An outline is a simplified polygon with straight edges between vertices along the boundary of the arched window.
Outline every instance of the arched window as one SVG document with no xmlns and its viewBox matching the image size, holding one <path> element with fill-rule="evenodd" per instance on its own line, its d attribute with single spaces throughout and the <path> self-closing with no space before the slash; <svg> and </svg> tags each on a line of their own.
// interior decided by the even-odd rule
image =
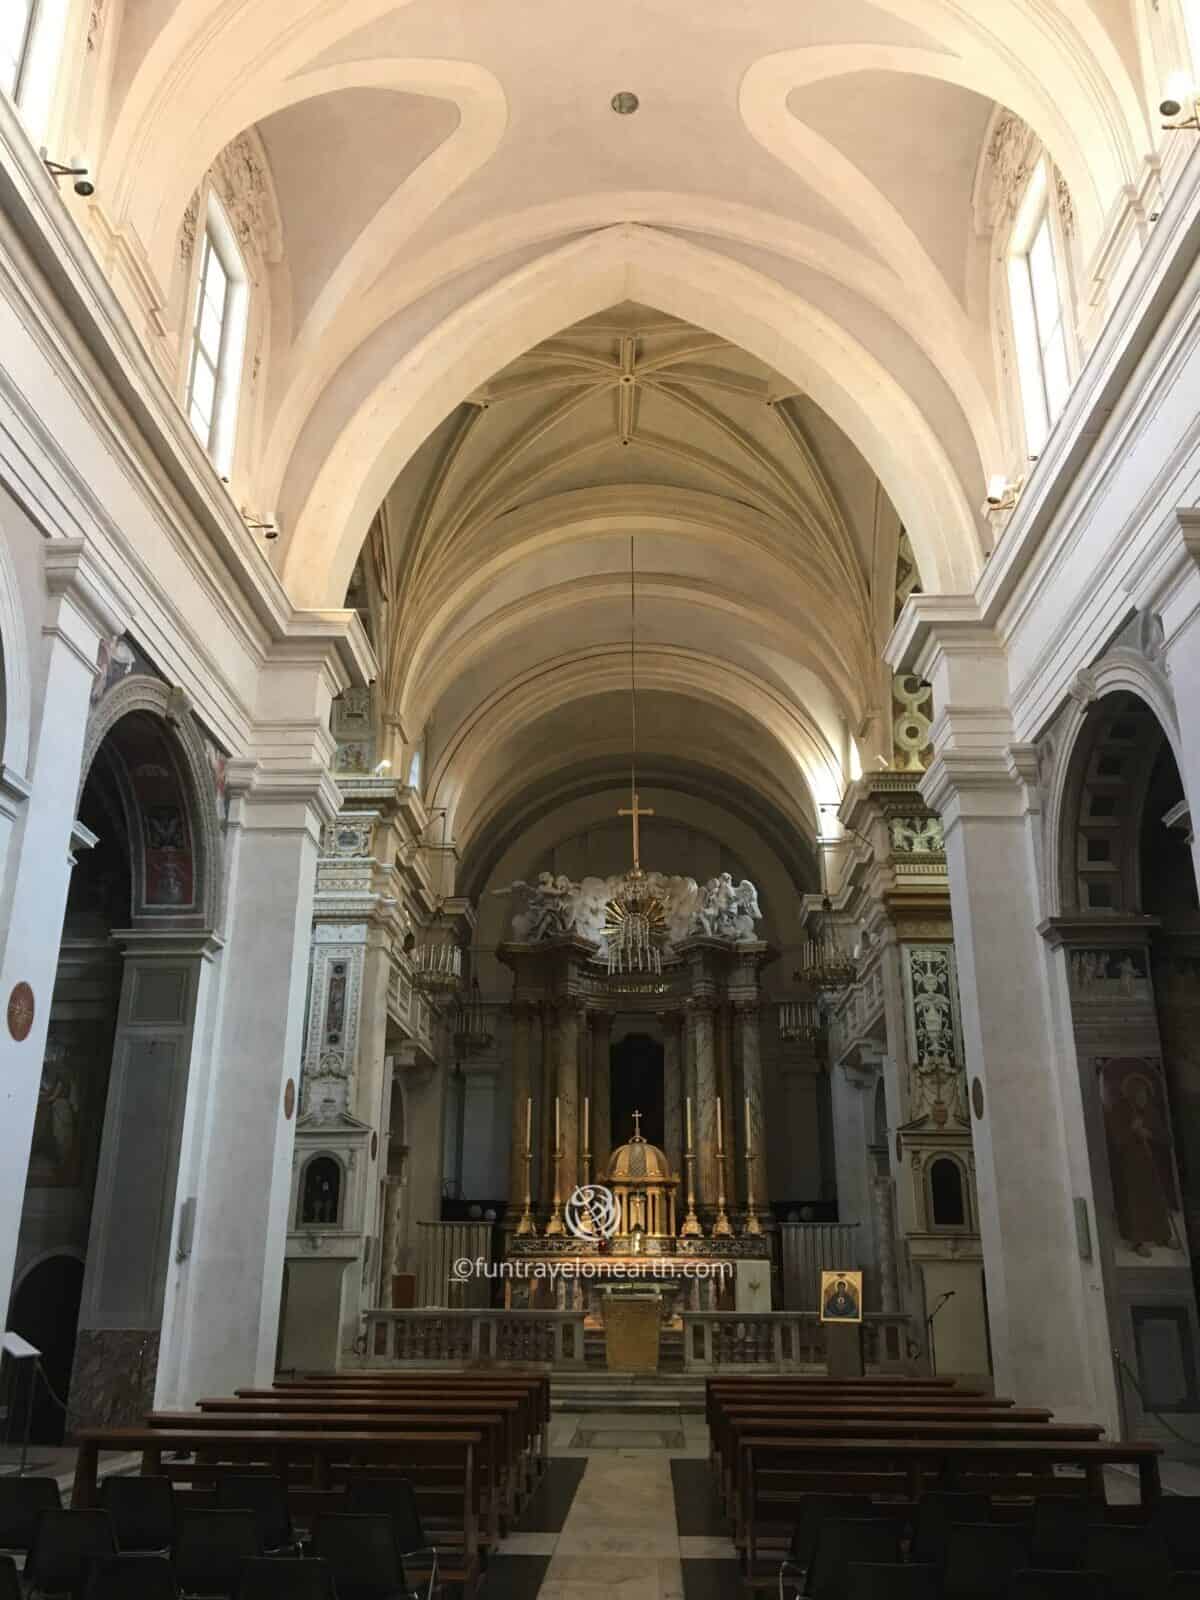
<svg viewBox="0 0 1200 1600">
<path fill-rule="evenodd" d="M 185 405 L 190 424 L 220 472 L 228 473 L 233 458 L 249 303 L 248 276 L 231 227 L 215 197 L 210 195 L 200 258 L 188 360 Z"/>
<path fill-rule="evenodd" d="M 328 1156 L 319 1156 L 312 1159 L 304 1169 L 301 1199 L 301 1226 L 337 1226 L 340 1216 L 341 1184 L 341 1166 L 335 1159 Z"/>
<path fill-rule="evenodd" d="M 0 89 L 14 99 L 18 97 L 25 67 L 27 62 L 35 17 L 35 0 L 6 0 L 0 8 Z"/>
<path fill-rule="evenodd" d="M 412 755 L 408 774 L 408 786 L 419 791 L 421 785 L 422 767 L 420 750 L 415 750 Z"/>
<path fill-rule="evenodd" d="M 951 1157 L 943 1156 L 934 1159 L 929 1168 L 930 1223 L 933 1228 L 961 1228 L 967 1226 L 966 1205 L 962 1166 Z"/>
<path fill-rule="evenodd" d="M 1018 371 L 1026 447 L 1030 455 L 1038 456 L 1069 395 L 1071 380 L 1062 251 L 1055 220 L 1057 206 L 1046 159 L 1041 160 L 1029 185 L 1012 232 L 1008 261 L 1010 307 Z"/>
</svg>

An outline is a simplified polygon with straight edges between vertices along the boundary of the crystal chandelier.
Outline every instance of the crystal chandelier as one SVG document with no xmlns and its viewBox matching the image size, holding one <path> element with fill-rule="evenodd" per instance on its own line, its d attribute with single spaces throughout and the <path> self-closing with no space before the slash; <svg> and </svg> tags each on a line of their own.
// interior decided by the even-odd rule
<svg viewBox="0 0 1200 1600">
<path fill-rule="evenodd" d="M 665 907 L 661 899 L 652 892 L 640 865 L 640 817 L 654 814 L 651 808 L 641 808 L 637 784 L 636 631 L 634 541 L 630 538 L 630 604 L 631 806 L 619 810 L 619 815 L 629 815 L 632 828 L 632 867 L 623 879 L 618 891 L 607 904 L 604 934 L 608 974 L 662 974 L 662 948 L 668 933 Z"/>
<path fill-rule="evenodd" d="M 824 840 L 818 839 L 821 867 L 822 899 L 820 912 L 808 918 L 813 936 L 805 943 L 802 963 L 798 975 L 803 982 L 819 992 L 842 990 L 854 982 L 856 971 L 854 960 L 843 947 L 839 938 L 832 904 L 825 881 Z"/>
</svg>

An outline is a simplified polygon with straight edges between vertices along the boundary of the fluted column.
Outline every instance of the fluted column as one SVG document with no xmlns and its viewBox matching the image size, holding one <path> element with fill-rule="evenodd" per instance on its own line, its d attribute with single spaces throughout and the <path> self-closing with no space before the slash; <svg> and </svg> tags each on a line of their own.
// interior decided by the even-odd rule
<svg viewBox="0 0 1200 1600">
<path fill-rule="evenodd" d="M 561 1134 L 561 1191 L 565 1202 L 578 1183 L 580 1122 L 579 1111 L 579 1044 L 580 1010 L 577 1001 L 561 1001 L 558 1010 L 558 1042 L 557 1089 Z M 553 1106 L 549 1118 L 553 1135 Z"/>
<path fill-rule="evenodd" d="M 744 1155 L 748 1135 L 754 1158 L 747 1198 L 758 1212 L 765 1212 L 768 1205 L 767 1181 L 765 1155 L 765 1120 L 760 1031 L 760 1009 L 757 1001 L 744 1001 L 736 1005 L 736 1026 L 738 1031 L 742 1072 L 743 1106 L 737 1108 L 739 1123 L 744 1118 L 746 1101 L 749 1107 L 749 1129 L 743 1127 L 741 1143 Z"/>
<path fill-rule="evenodd" d="M 698 1204 L 711 1207 L 717 1204 L 718 1186 L 716 1151 L 716 1122 L 717 1070 L 713 1003 L 705 999 L 696 999 L 690 1003 L 688 1015 L 691 1065 L 695 1086 L 693 1113 L 696 1142 L 696 1183 Z"/>
<path fill-rule="evenodd" d="M 611 1039 L 612 1017 L 607 1011 L 591 1012 L 591 1086 L 592 1172 L 594 1178 L 600 1178 L 606 1173 L 612 1147 L 611 1112 Z"/>
<path fill-rule="evenodd" d="M 509 1164 L 509 1218 L 518 1218 L 523 1211 L 525 1191 L 525 1153 L 527 1102 L 531 1096 L 531 1046 L 532 1012 L 527 1003 L 513 1005 L 511 1146 Z"/>
<path fill-rule="evenodd" d="M 683 1104 L 684 1084 L 680 1031 L 680 1018 L 678 1012 L 668 1012 L 661 1017 L 664 1040 L 664 1137 L 665 1151 L 674 1171 L 683 1174 L 684 1124 Z"/>
</svg>

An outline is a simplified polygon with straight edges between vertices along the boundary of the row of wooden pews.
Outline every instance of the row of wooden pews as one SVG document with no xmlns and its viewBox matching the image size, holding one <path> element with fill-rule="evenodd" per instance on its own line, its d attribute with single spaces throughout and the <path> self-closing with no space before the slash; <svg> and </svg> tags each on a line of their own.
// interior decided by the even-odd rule
<svg viewBox="0 0 1200 1600">
<path fill-rule="evenodd" d="M 816 1493 L 874 1495 L 892 1506 L 916 1503 L 928 1488 L 949 1486 L 1012 1501 L 1014 1508 L 1051 1488 L 1055 1495 L 1078 1493 L 1104 1504 L 1103 1467 L 1109 1464 L 1131 1464 L 1138 1470 L 1143 1515 L 1159 1500 L 1158 1446 L 1150 1442 L 1107 1442 L 1098 1424 L 1055 1422 L 1047 1409 L 1015 1407 L 1011 1401 L 939 1379 L 872 1378 L 836 1380 L 819 1376 L 710 1377 L 705 1388 L 713 1467 L 747 1579 L 753 1586 L 773 1585 L 804 1497 Z M 1078 1469 L 1077 1477 L 1056 1476 L 1059 1468 Z"/>
<path fill-rule="evenodd" d="M 439 1547 L 441 1576 L 470 1595 L 478 1585 L 482 1558 L 496 1546 L 545 1471 L 550 1410 L 549 1377 L 543 1372 L 491 1374 L 403 1371 L 280 1380 L 269 1389 L 243 1389 L 230 1396 L 202 1398 L 194 1410 L 151 1412 L 140 1427 L 85 1428 L 79 1431 L 73 1506 L 96 1505 L 101 1452 L 140 1452 L 142 1473 L 170 1477 L 180 1503 L 209 1504 L 219 1477 L 251 1471 L 272 1473 L 286 1485 L 293 1517 L 302 1526 L 319 1512 L 343 1509 L 351 1479 L 395 1475 L 411 1481 L 430 1541 Z"/>
</svg>

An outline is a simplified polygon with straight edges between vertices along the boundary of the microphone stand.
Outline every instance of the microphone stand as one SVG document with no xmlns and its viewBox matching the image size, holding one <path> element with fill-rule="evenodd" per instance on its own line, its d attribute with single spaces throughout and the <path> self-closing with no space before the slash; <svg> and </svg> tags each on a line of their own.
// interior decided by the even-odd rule
<svg viewBox="0 0 1200 1600">
<path fill-rule="evenodd" d="M 926 1319 L 927 1340 L 929 1351 L 931 1371 L 931 1376 L 936 1376 L 936 1356 L 933 1323 L 937 1315 L 956 1291 L 952 1290 L 944 1293 L 941 1299 Z"/>
</svg>

